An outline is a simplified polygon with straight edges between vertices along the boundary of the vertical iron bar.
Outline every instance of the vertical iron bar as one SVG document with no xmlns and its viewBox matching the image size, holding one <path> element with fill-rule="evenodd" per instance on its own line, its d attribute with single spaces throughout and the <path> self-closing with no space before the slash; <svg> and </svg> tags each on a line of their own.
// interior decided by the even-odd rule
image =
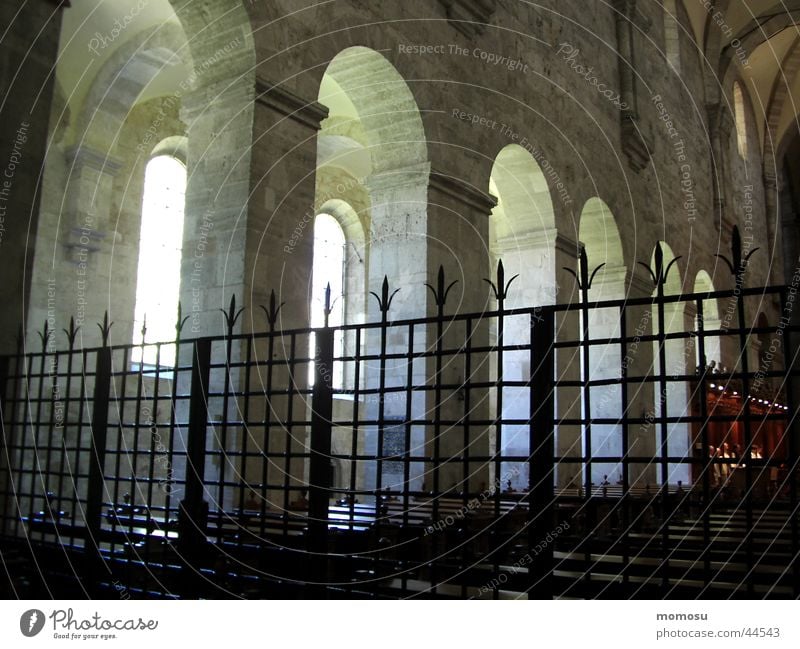
<svg viewBox="0 0 800 649">
<path fill-rule="evenodd" d="M 25 468 L 31 465 L 24 455 L 28 449 L 25 442 L 28 428 L 30 423 L 28 419 L 28 406 L 30 399 L 30 384 L 33 365 L 33 354 L 22 355 L 20 351 L 20 358 L 24 367 L 23 372 L 19 377 L 22 383 L 18 401 L 18 417 L 15 417 L 20 427 L 19 436 L 16 502 L 17 515 L 15 517 L 15 534 L 19 534 L 19 527 L 24 515 L 21 498 L 27 495 L 29 499 L 33 500 L 33 468 Z M 31 475 L 29 491 L 25 491 L 25 475 Z M 29 507 L 30 514 L 34 513 L 32 503 Z M 26 530 L 25 535 L 30 533 Z"/>
<path fill-rule="evenodd" d="M 387 352 L 388 322 L 388 305 L 386 302 L 381 310 L 380 343 L 379 378 L 378 411 L 378 426 L 376 480 L 374 499 L 375 517 L 375 536 L 378 540 L 381 536 L 382 518 L 383 514 L 382 497 L 383 464 L 385 433 L 385 403 Z M 374 554 L 374 565 L 375 575 L 379 575 L 380 569 L 381 552 Z"/>
<path fill-rule="evenodd" d="M 657 286 L 656 295 L 658 330 L 657 335 L 659 368 L 658 384 L 659 392 L 657 400 L 658 406 L 658 414 L 655 420 L 659 422 L 660 436 L 660 454 L 661 482 L 660 498 L 661 502 L 661 541 L 662 561 L 660 567 L 662 588 L 667 588 L 669 580 L 669 530 L 671 519 L 669 492 L 668 442 L 668 425 L 666 419 L 668 415 L 666 350 L 665 325 L 665 307 L 664 278 L 660 276 Z"/>
<path fill-rule="evenodd" d="M 555 398 L 555 354 L 553 344 L 555 340 L 555 315 L 553 309 L 538 309 L 531 317 L 531 381 L 529 390 L 531 421 L 529 431 L 530 462 L 529 466 L 530 486 L 528 494 L 528 550 L 532 560 L 528 568 L 529 582 L 528 599 L 553 599 L 553 587 L 554 547 L 548 536 L 554 534 L 554 470 Z M 542 546 L 543 550 L 533 556 L 534 548 Z"/>
<path fill-rule="evenodd" d="M 87 550 L 94 553 L 90 560 L 91 585 L 96 588 L 101 577 L 100 568 L 102 564 L 100 537 L 102 517 L 102 507 L 104 488 L 104 472 L 107 441 L 109 404 L 111 373 L 111 348 L 104 346 L 96 351 L 96 361 L 95 382 L 93 396 L 93 408 L 91 420 L 91 442 L 86 511 L 86 525 L 88 534 Z"/>
<path fill-rule="evenodd" d="M 229 334 L 226 338 L 226 350 L 222 402 L 222 410 L 219 434 L 219 466 L 218 493 L 216 507 L 220 516 L 224 517 L 226 506 L 225 496 L 227 491 L 226 478 L 227 465 L 230 460 L 228 453 L 228 438 L 229 406 L 231 390 L 236 391 L 236 387 L 232 383 L 231 367 L 233 351 L 233 338 Z"/>
<path fill-rule="evenodd" d="M 752 439 L 750 397 L 749 361 L 748 357 L 750 333 L 750 329 L 745 326 L 745 302 L 740 289 L 736 291 L 737 299 L 737 312 L 741 365 L 742 395 L 744 407 L 744 442 L 740 462 L 744 461 L 745 467 L 745 501 L 746 523 L 745 541 L 746 563 L 749 569 L 753 567 L 753 535 L 752 470 L 751 451 Z M 752 598 L 754 594 L 754 578 L 746 579 L 748 597 Z M 741 289 L 743 281 L 742 274 L 737 277 L 737 288 Z"/>
<path fill-rule="evenodd" d="M 410 493 L 411 453 L 411 422 L 413 414 L 413 409 L 414 381 L 413 377 L 414 359 L 414 323 L 408 325 L 408 353 L 407 360 L 405 424 L 404 438 L 404 463 L 403 467 L 404 477 L 402 524 L 403 529 L 408 529 L 409 523 Z M 404 569 L 401 578 L 401 592 L 404 597 L 408 587 L 408 569 Z M 418 542 L 417 552 L 423 552 L 422 544 Z"/>
<path fill-rule="evenodd" d="M 465 322 L 464 369 L 461 386 L 457 387 L 461 394 L 463 406 L 462 424 L 463 428 L 462 475 L 463 511 L 470 511 L 469 503 L 472 496 L 470 462 L 471 436 L 471 391 L 470 387 L 472 374 L 472 358 L 473 319 L 469 317 Z M 471 536 L 483 534 L 476 524 L 472 529 Z M 467 584 L 466 579 L 462 586 L 461 596 L 465 598 L 467 593 Z M 473 552 L 472 557 L 465 556 L 465 566 L 470 564 L 470 559 L 475 556 Z M 464 547 L 466 555 L 467 543 Z M 469 531 L 469 525 L 464 527 Z"/>
<path fill-rule="evenodd" d="M 167 525 L 167 530 L 172 530 L 170 523 L 172 519 L 172 513 L 173 505 L 172 496 L 176 489 L 174 485 L 177 479 L 173 471 L 172 464 L 175 457 L 175 437 L 178 396 L 178 386 L 180 379 L 181 372 L 180 361 L 181 349 L 180 332 L 179 330 L 175 345 L 175 361 L 173 379 L 170 392 L 168 435 L 169 434 L 168 456 L 170 460 L 170 467 L 165 486 L 165 507 L 164 520 Z"/>
<path fill-rule="evenodd" d="M 128 453 L 128 459 L 131 466 L 131 470 L 127 492 L 130 496 L 129 503 L 132 507 L 136 500 L 136 468 L 138 456 L 140 404 L 143 387 L 144 357 L 144 345 L 142 351 L 142 357 L 137 374 L 137 389 L 134 407 L 133 434 L 133 442 L 129 448 L 124 442 L 125 415 L 127 408 L 127 385 L 129 361 L 128 349 L 123 349 L 122 374 L 120 385 L 120 405 L 118 409 L 119 419 L 117 426 L 117 440 L 114 451 L 115 465 L 113 480 L 113 493 L 110 506 L 115 509 L 119 506 L 119 491 L 121 472 L 121 462 L 123 449 L 131 448 Z M 127 533 L 132 534 L 134 525 L 132 508 L 127 513 Z M 118 521 L 114 516 L 111 524 L 112 530 L 117 531 Z M 112 540 L 112 551 L 117 550 Z"/>
<path fill-rule="evenodd" d="M 42 493 L 43 507 L 42 511 L 47 512 L 50 506 L 44 481 L 44 475 L 47 469 L 42 470 L 43 456 L 40 447 L 40 429 L 42 425 L 42 415 L 43 389 L 45 381 L 45 371 L 47 354 L 46 349 L 46 343 L 43 343 L 38 372 L 35 403 L 36 403 L 35 414 L 31 422 L 31 436 L 34 454 L 32 466 L 31 494 L 30 505 L 30 515 L 32 519 L 35 513 L 35 497 L 37 487 L 41 488 Z M 44 540 L 44 530 L 39 534 L 40 540 Z"/>
<path fill-rule="evenodd" d="M 493 450 L 494 470 L 494 482 L 492 486 L 494 513 L 495 520 L 499 517 L 501 509 L 502 475 L 502 424 L 504 417 L 503 411 L 504 343 L 504 298 L 502 294 L 498 299 L 497 332 L 496 348 L 497 358 L 496 395 L 495 446 Z M 498 568 L 497 557 L 495 553 L 495 572 Z"/>
<path fill-rule="evenodd" d="M 250 435 L 250 413 L 251 367 L 251 358 L 254 346 L 254 337 L 252 333 L 246 340 L 244 361 L 243 366 L 245 372 L 243 397 L 244 405 L 242 416 L 243 422 L 241 431 L 242 439 L 239 464 L 239 470 L 241 477 L 238 507 L 242 525 L 246 527 L 246 534 L 252 533 L 250 517 L 245 518 L 246 501 L 245 492 L 252 493 L 252 488 L 249 482 L 249 475 L 248 466 L 249 462 L 248 451 L 248 443 Z M 245 533 L 240 533 L 238 538 L 240 548 L 245 537 Z"/>
<path fill-rule="evenodd" d="M 703 505 L 702 516 L 703 538 L 703 581 L 705 588 L 709 587 L 711 579 L 711 553 L 710 548 L 711 540 L 710 521 L 711 507 L 711 478 L 717 465 L 712 463 L 709 454 L 709 440 L 707 392 L 707 360 L 705 350 L 705 337 L 704 300 L 697 299 L 697 330 L 699 365 L 698 382 L 697 386 L 700 423 L 700 436 L 702 447 L 701 463 L 702 471 L 702 497 Z"/>
<path fill-rule="evenodd" d="M 55 401 L 57 390 L 59 353 L 54 349 L 52 350 L 47 380 L 47 388 L 49 404 L 49 413 L 47 427 L 47 442 L 46 446 L 44 480 L 43 490 L 46 495 L 46 506 L 45 511 L 51 515 L 56 523 L 56 534 L 59 534 L 57 526 L 61 521 L 57 514 L 61 510 L 58 505 L 59 493 L 56 499 L 52 500 L 48 496 L 51 492 L 52 456 L 54 435 L 56 402 Z"/>
<path fill-rule="evenodd" d="M 211 338 L 201 338 L 194 341 L 189 412 L 189 417 L 184 499 L 180 502 L 178 525 L 178 546 L 182 555 L 187 561 L 187 571 L 193 571 L 192 561 L 200 557 L 207 543 L 207 534 L 209 506 L 204 497 L 204 489 L 208 416 L 208 403 L 211 359 Z"/>
<path fill-rule="evenodd" d="M 360 429 L 360 392 L 361 370 L 361 351 L 362 341 L 361 330 L 354 330 L 355 338 L 354 394 L 353 407 L 353 432 L 351 444 L 351 455 L 349 485 L 349 493 L 346 494 L 350 524 L 354 526 L 355 520 L 355 502 L 356 498 L 358 461 L 355 459 L 358 455 L 358 440 Z"/>
<path fill-rule="evenodd" d="M 433 499 L 433 521 L 439 521 L 441 516 L 440 500 L 442 496 L 441 473 L 441 456 L 442 414 L 441 410 L 442 402 L 443 331 L 444 323 L 443 304 L 442 300 L 437 300 L 435 361 L 434 378 L 434 405 L 433 409 L 434 421 L 434 430 Z M 436 594 L 439 590 L 439 571 L 434 560 L 431 571 L 432 576 L 431 593 Z M 439 560 L 449 561 L 447 555 L 449 551 L 445 542 L 443 554 L 438 553 L 438 546 L 434 543 L 434 557 Z M 434 537 L 438 539 L 439 534 Z M 446 491 L 449 486 L 445 486 Z"/>
<path fill-rule="evenodd" d="M 62 400 L 62 418 L 60 423 L 61 433 L 58 492 L 57 508 L 59 511 L 63 508 L 65 468 L 68 453 L 67 446 L 68 414 L 71 401 L 72 378 L 73 368 L 73 341 L 70 339 L 67 354 L 67 365 L 64 398 Z M 73 508 L 69 513 L 74 525 L 76 512 Z"/>
<path fill-rule="evenodd" d="M 312 588 L 319 596 L 324 595 L 328 569 L 327 557 L 328 549 L 328 524 L 331 487 L 330 472 L 333 396 L 334 329 L 327 327 L 316 331 L 315 378 L 312 395 L 312 408 L 309 475 L 309 514 L 307 547 L 310 554 L 309 569 L 307 583 L 319 584 L 318 588 Z"/>
<path fill-rule="evenodd" d="M 7 428 L 13 431 L 12 424 L 6 419 L 8 400 L 7 393 L 9 373 L 9 356 L 0 356 L 0 469 L 3 473 L 3 480 L 0 486 L 0 535 L 4 535 L 7 530 L 7 504 L 11 496 L 11 477 L 12 465 L 9 460 L 11 456 L 7 439 Z"/>
<path fill-rule="evenodd" d="M 268 467 L 272 463 L 271 432 L 271 422 L 273 410 L 273 387 L 274 349 L 275 334 L 272 328 L 268 334 L 267 351 L 267 360 L 266 393 L 264 421 L 264 431 L 263 446 L 265 455 L 262 459 L 261 470 L 260 533 L 262 539 L 265 535 L 265 528 L 268 493 L 267 485 L 269 481 L 269 474 Z"/>
<path fill-rule="evenodd" d="M 293 456 L 292 443 L 294 439 L 294 420 L 295 376 L 295 370 L 297 347 L 297 333 L 290 333 L 290 351 L 287 363 L 288 369 L 288 378 L 287 399 L 286 420 L 283 429 L 285 435 L 284 456 L 283 487 L 283 532 L 284 540 L 289 534 L 289 519 L 291 515 L 290 506 L 290 488 L 292 473 L 291 461 Z"/>
<path fill-rule="evenodd" d="M 798 521 L 798 493 L 797 484 L 800 459 L 800 431 L 798 431 L 798 406 L 796 396 L 796 374 L 800 357 L 800 347 L 797 343 L 797 324 L 800 319 L 793 312 L 794 304 L 788 301 L 787 288 L 781 290 L 781 313 L 784 314 L 780 321 L 781 325 L 789 324 L 783 328 L 783 341 L 786 395 L 786 402 L 788 417 L 785 434 L 788 439 L 787 478 L 789 482 L 789 510 L 792 546 L 792 552 L 788 569 L 792 576 L 793 597 L 800 598 L 800 562 L 796 551 L 800 546 L 800 521 Z"/>
<path fill-rule="evenodd" d="M 85 416 L 87 397 L 87 387 L 86 383 L 88 360 L 89 356 L 87 350 L 83 349 L 81 353 L 80 386 L 77 429 L 75 448 L 73 483 L 72 510 L 76 516 L 79 509 L 86 511 L 84 507 L 79 507 L 81 495 L 80 491 L 81 481 L 83 474 L 81 458 L 83 452 L 82 447 L 84 432 Z M 74 527 L 70 535 L 70 545 L 74 545 L 75 541 Z"/>
<path fill-rule="evenodd" d="M 630 580 L 630 531 L 631 519 L 630 512 L 632 500 L 630 490 L 629 465 L 629 432 L 628 428 L 629 406 L 627 348 L 627 317 L 626 308 L 624 302 L 620 307 L 620 379 L 621 417 L 622 427 L 621 431 L 622 467 L 622 529 L 623 533 L 622 544 L 622 568 L 623 590 L 627 592 Z"/>
</svg>

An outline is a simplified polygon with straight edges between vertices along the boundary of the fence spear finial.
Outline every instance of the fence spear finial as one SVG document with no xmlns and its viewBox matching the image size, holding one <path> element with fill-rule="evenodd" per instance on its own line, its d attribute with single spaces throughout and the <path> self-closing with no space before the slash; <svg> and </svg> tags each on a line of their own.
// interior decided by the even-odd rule
<svg viewBox="0 0 800 649">
<path fill-rule="evenodd" d="M 445 274 L 443 265 L 440 264 L 437 276 L 437 286 L 435 289 L 431 284 L 427 283 L 424 285 L 430 290 L 433 295 L 435 304 L 442 309 L 446 303 L 447 297 L 451 289 L 457 284 L 459 280 L 455 280 L 446 287 Z"/>
<path fill-rule="evenodd" d="M 505 279 L 505 272 L 502 260 L 501 258 L 498 262 L 497 271 L 497 284 L 488 279 L 484 278 L 484 281 L 490 285 L 493 291 L 496 300 L 501 303 L 507 298 L 510 285 L 520 275 L 518 274 L 514 275 L 506 284 Z"/>
<path fill-rule="evenodd" d="M 258 305 L 264 313 L 271 331 L 274 331 L 280 310 L 284 306 L 285 302 L 277 303 L 277 298 L 274 289 L 272 289 L 270 294 L 269 305 L 269 310 L 262 305 Z"/>
<path fill-rule="evenodd" d="M 99 322 L 97 325 L 101 332 L 102 342 L 104 347 L 108 346 L 108 342 L 110 330 L 114 323 L 109 321 L 108 312 L 106 309 L 104 316 L 102 326 Z"/>
</svg>

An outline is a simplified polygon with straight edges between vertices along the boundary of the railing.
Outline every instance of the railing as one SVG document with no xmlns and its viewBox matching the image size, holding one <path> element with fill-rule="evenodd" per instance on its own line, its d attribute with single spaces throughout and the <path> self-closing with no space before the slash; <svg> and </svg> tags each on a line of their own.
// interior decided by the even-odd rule
<svg viewBox="0 0 800 649">
<path fill-rule="evenodd" d="M 734 290 L 684 295 L 665 295 L 668 269 L 657 254 L 653 298 L 593 302 L 585 255 L 576 278 L 583 299 L 577 304 L 511 309 L 502 264 L 493 283 L 495 311 L 448 315 L 445 272 L 430 289 L 438 312 L 432 317 L 392 321 L 389 280 L 377 298 L 381 317 L 377 323 L 278 331 L 276 299 L 271 303 L 268 332 L 233 334 L 238 313 L 232 301 L 225 336 L 174 341 L 175 366 L 132 364 L 134 346 L 108 346 L 108 320 L 102 326 L 104 346 L 78 350 L 71 326 L 66 350 L 49 352 L 51 332 L 44 331 L 42 352 L 0 358 L 3 435 L 0 466 L 1 530 L 5 557 L 32 552 L 42 576 L 26 575 L 32 595 L 57 591 L 103 596 L 123 591 L 141 596 L 289 596 L 295 593 L 337 597 L 674 596 L 798 596 L 798 561 L 796 392 L 798 328 L 790 322 L 797 287 L 743 288 L 745 263 L 733 248 Z M 706 330 L 702 316 L 709 301 L 733 305 L 736 321 Z M 762 300 L 775 296 L 781 303 L 777 325 L 753 327 Z M 779 341 L 778 354 L 753 360 L 752 341 Z M 708 347 L 720 348 L 732 369 L 712 370 L 706 360 Z M 670 315 L 696 312 L 695 328 L 670 328 Z M 710 451 L 725 444 L 741 446 L 736 458 Z"/>
</svg>

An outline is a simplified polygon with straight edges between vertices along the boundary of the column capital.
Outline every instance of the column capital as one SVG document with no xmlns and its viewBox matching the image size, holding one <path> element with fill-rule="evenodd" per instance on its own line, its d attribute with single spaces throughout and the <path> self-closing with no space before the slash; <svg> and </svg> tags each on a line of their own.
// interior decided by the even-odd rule
<svg viewBox="0 0 800 649">
<path fill-rule="evenodd" d="M 655 288 L 652 279 L 649 275 L 645 275 L 640 266 L 636 265 L 633 270 L 628 269 L 626 279 L 626 289 L 628 296 L 632 298 L 645 297 L 649 297 L 653 295 Z"/>
<path fill-rule="evenodd" d="M 70 147 L 65 153 L 67 161 L 78 171 L 84 167 L 92 169 L 111 176 L 115 176 L 121 168 L 122 164 L 107 153 L 92 148 L 86 145 Z"/>
<path fill-rule="evenodd" d="M 429 192 L 439 192 L 469 207 L 474 209 L 488 217 L 497 204 L 497 199 L 489 193 L 482 191 L 461 179 L 437 170 L 432 169 L 429 178 Z"/>
<path fill-rule="evenodd" d="M 578 242 L 559 232 L 557 228 L 544 228 L 520 233 L 498 239 L 492 251 L 496 254 L 504 254 L 511 250 L 523 250 L 552 249 L 563 253 L 576 260 L 579 255 L 579 246 Z"/>
<path fill-rule="evenodd" d="M 309 101 L 287 89 L 281 85 L 257 76 L 255 84 L 255 101 L 313 130 L 319 130 L 322 121 L 328 117 L 329 109 L 317 101 Z"/>
<path fill-rule="evenodd" d="M 364 179 L 364 185 L 371 194 L 383 191 L 390 191 L 405 188 L 417 188 L 421 186 L 428 187 L 431 173 L 430 164 L 426 162 L 399 168 L 380 171 L 379 173 L 373 174 Z"/>
</svg>

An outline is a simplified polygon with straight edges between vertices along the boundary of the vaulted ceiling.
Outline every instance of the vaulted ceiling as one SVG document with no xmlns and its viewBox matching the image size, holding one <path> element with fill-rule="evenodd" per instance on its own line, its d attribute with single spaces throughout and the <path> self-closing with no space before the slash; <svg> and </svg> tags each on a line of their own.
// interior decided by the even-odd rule
<svg viewBox="0 0 800 649">
<path fill-rule="evenodd" d="M 759 140 L 765 159 L 780 152 L 781 144 L 798 131 L 797 116 L 800 111 L 800 21 L 800 0 L 683 0 L 694 34 L 706 57 L 707 88 L 716 89 L 723 95 L 730 92 L 729 85 L 736 79 L 744 81 L 756 119 Z M 707 101 L 713 101 L 713 97 L 706 97 Z"/>
</svg>

